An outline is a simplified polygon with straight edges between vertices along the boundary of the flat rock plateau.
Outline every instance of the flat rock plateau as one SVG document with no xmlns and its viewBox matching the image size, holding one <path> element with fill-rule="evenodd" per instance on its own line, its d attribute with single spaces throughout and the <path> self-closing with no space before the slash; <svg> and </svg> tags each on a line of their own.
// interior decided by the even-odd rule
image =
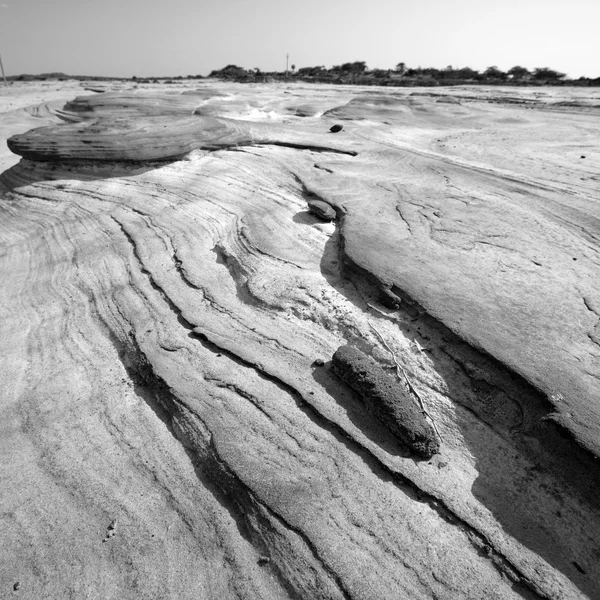
<svg viewBox="0 0 600 600">
<path fill-rule="evenodd" d="M 390 89 L 286 84 L 243 85 L 201 81 L 175 85 L 123 85 L 93 94 L 75 82 L 16 84 L 0 91 L 0 305 L 1 515 L 0 596 L 4 598 L 200 599 L 599 599 L 600 590 L 600 93 L 597 89 L 480 87 Z"/>
</svg>

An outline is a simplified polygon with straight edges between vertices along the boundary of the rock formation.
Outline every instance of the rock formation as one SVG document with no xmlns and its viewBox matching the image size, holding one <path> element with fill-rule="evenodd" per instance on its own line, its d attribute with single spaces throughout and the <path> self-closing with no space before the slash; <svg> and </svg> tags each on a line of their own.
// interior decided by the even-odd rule
<svg viewBox="0 0 600 600">
<path fill-rule="evenodd" d="M 597 202 L 600 128 L 594 108 L 565 109 L 569 91 L 558 87 L 550 97 L 529 97 L 527 90 L 450 90 L 447 101 L 395 92 L 300 85 L 287 95 L 278 84 L 259 86 L 208 83 L 197 89 L 128 90 L 83 96 L 68 90 L 62 102 L 10 108 L 1 96 L 0 130 L 10 149 L 0 152 L 0 308 L 3 491 L 0 591 L 25 597 L 333 599 L 596 598 L 600 595 L 600 378 L 600 210 Z M 404 423 L 409 390 L 371 395 L 365 405 L 365 382 L 392 378 L 397 359 L 425 407 L 401 432 L 387 420 L 394 414 Z M 332 370 L 368 363 L 359 386 L 346 371 L 347 387 Z M 416 429 L 423 432 L 427 460 L 416 457 L 409 438 Z M 306 210 L 319 201 L 334 221 L 325 223 Z M 334 120 L 345 119 L 344 136 L 328 135 Z"/>
</svg>

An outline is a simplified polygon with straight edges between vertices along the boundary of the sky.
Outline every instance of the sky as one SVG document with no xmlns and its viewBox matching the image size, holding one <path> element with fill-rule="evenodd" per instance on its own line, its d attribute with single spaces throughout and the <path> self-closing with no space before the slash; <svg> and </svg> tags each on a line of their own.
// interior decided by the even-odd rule
<svg viewBox="0 0 600 600">
<path fill-rule="evenodd" d="M 73 75 L 92 75 L 130 77 L 206 75 L 229 64 L 266 71 L 285 69 L 287 55 L 296 68 L 319 65 L 329 67 L 346 62 L 365 61 L 369 68 L 393 68 L 401 61 L 409 67 L 470 67 L 481 71 L 494 64 L 504 71 L 517 64 L 530 69 L 547 66 L 574 76 L 600 77 L 600 0 L 97 0 L 0 0 L 0 52 L 6 74 L 61 72 Z"/>
</svg>

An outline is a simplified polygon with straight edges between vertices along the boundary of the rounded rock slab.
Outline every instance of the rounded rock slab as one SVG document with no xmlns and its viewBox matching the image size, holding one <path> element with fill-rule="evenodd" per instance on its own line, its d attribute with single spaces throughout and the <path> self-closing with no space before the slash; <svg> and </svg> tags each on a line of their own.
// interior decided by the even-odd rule
<svg viewBox="0 0 600 600">
<path fill-rule="evenodd" d="M 131 119 L 117 118 L 38 128 L 9 138 L 7 144 L 12 152 L 30 160 L 47 161 L 57 161 L 140 162 L 176 159 L 195 149 L 214 149 L 249 144 L 252 140 L 248 132 L 238 124 L 201 116 L 177 117 L 162 116 Z"/>
</svg>

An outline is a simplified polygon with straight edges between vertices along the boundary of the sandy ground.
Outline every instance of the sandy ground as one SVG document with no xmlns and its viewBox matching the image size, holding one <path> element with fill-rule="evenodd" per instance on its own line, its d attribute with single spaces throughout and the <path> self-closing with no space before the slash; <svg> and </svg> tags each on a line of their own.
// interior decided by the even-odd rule
<svg viewBox="0 0 600 600">
<path fill-rule="evenodd" d="M 598 502 L 600 439 L 600 264 L 600 90 L 580 88 L 460 88 L 396 89 L 275 84 L 247 86 L 214 82 L 128 86 L 94 95 L 73 81 L 0 87 L 0 309 L 1 511 L 0 596 L 55 598 L 597 598 L 600 593 L 600 509 Z M 334 351 L 348 343 L 370 356 L 368 379 L 388 386 L 398 405 L 383 415 L 369 400 L 371 393 L 340 380 L 330 367 Z M 440 451 L 424 460 L 409 442 L 421 418 Z M 332 222 L 320 220 L 309 206 L 317 200 L 336 216 Z M 341 133 L 328 133 L 334 122 L 344 125 Z"/>
</svg>

